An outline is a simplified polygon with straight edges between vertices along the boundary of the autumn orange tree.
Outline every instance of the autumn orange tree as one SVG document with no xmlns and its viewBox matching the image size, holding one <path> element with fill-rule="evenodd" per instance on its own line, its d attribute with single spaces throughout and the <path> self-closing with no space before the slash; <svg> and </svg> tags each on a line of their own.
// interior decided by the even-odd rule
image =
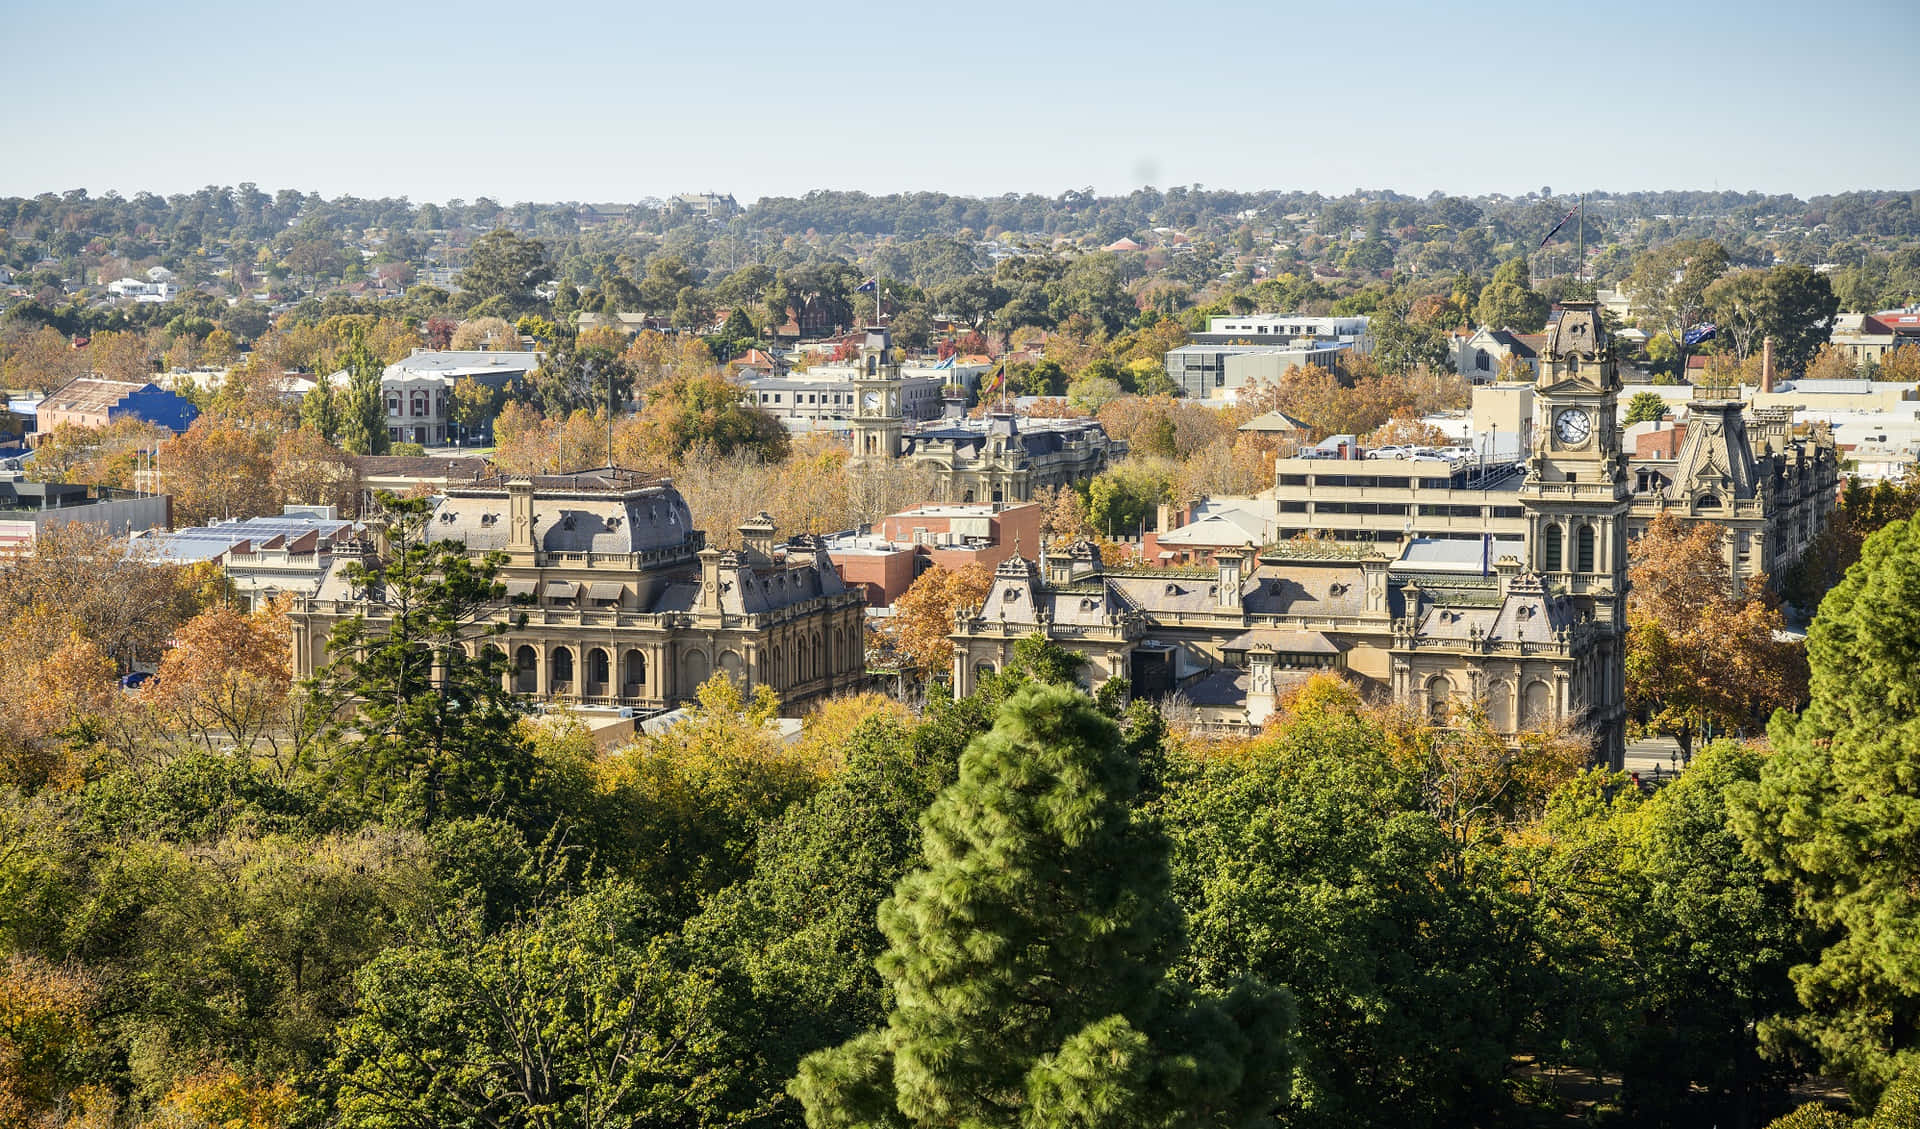
<svg viewBox="0 0 1920 1129">
<path fill-rule="evenodd" d="M 161 447 L 157 463 L 165 490 L 173 496 L 176 525 L 199 525 L 218 519 L 253 517 L 277 511 L 272 468 L 264 435 L 213 415 L 203 415 L 183 434 Z"/>
<path fill-rule="evenodd" d="M 143 460 L 172 438 L 170 431 L 134 417 L 123 417 L 98 428 L 63 423 L 41 440 L 35 455 L 35 474 L 43 481 L 103 485 L 123 489 L 135 488 L 137 472 Z"/>
<path fill-rule="evenodd" d="M 217 740 L 248 750 L 263 738 L 275 743 L 292 683 L 289 624 L 277 606 L 250 615 L 218 605 L 187 621 L 176 634 L 151 688 L 148 692 L 186 733 L 212 751 Z"/>
<path fill-rule="evenodd" d="M 316 431 L 303 429 L 282 434 L 275 443 L 270 454 L 272 491 L 279 505 L 332 505 L 341 513 L 354 512 L 359 491 L 359 472 L 352 458 Z"/>
<path fill-rule="evenodd" d="M 886 643 L 912 668 L 927 675 L 944 669 L 952 658 L 951 636 L 956 609 L 980 607 L 993 582 L 992 570 L 975 562 L 955 571 L 937 566 L 924 573 L 894 602 L 894 613 L 881 630 Z"/>
<path fill-rule="evenodd" d="M 1631 548 L 1626 667 L 1628 709 L 1644 728 L 1670 736 L 1687 756 L 1704 729 L 1741 730 L 1761 725 L 1776 708 L 1793 708 L 1806 698 L 1808 676 L 1803 645 L 1776 637 L 1784 621 L 1763 576 L 1736 588 L 1721 549 L 1726 532 L 1713 522 L 1687 523 L 1670 514 L 1661 514 Z"/>
</svg>

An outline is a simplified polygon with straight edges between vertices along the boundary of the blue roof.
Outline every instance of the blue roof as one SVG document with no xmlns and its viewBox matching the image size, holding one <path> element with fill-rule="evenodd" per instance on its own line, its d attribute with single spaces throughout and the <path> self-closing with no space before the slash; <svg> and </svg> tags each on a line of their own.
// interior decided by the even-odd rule
<svg viewBox="0 0 1920 1129">
<path fill-rule="evenodd" d="M 109 411 L 109 418 L 134 417 L 179 433 L 186 431 L 201 413 L 197 407 L 176 393 L 149 385 L 130 393 Z"/>
</svg>

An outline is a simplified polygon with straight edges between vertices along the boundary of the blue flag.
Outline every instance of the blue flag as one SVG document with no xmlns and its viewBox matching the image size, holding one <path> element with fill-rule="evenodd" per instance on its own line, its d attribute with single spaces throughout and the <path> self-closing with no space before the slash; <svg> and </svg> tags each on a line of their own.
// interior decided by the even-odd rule
<svg viewBox="0 0 1920 1129">
<path fill-rule="evenodd" d="M 937 370 L 944 370 L 953 369 L 957 354 L 947 356 L 933 367 Z"/>
<path fill-rule="evenodd" d="M 856 288 L 856 293 L 869 293 L 874 291 L 877 286 L 876 278 L 869 278 Z"/>
<path fill-rule="evenodd" d="M 1714 338 L 1717 334 L 1717 325 L 1710 323 L 1700 323 L 1686 329 L 1683 333 L 1683 345 L 1688 346 L 1694 346 Z"/>
</svg>

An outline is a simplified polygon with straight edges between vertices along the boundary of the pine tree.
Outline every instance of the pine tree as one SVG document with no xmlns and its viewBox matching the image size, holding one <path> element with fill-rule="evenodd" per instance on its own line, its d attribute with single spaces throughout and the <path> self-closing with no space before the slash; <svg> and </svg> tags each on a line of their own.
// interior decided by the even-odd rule
<svg viewBox="0 0 1920 1129">
<path fill-rule="evenodd" d="M 1138 771 L 1117 727 L 1076 690 L 1033 685 L 1007 700 L 991 733 L 973 742 L 962 758 L 959 779 L 939 796 L 922 820 L 925 866 L 903 878 L 878 915 L 890 947 L 877 964 L 895 1002 L 886 1025 L 805 1060 L 790 1090 L 804 1103 L 811 1129 L 864 1126 L 1090 1126 L 1241 1126 L 1271 1114 L 1285 1088 L 1291 999 L 1257 984 L 1241 985 L 1222 1001 L 1196 997 L 1170 983 L 1165 973 L 1182 940 L 1182 918 L 1170 894 L 1165 840 L 1132 814 Z"/>
<path fill-rule="evenodd" d="M 388 803 L 427 826 L 444 816 L 459 818 L 492 813 L 529 828 L 547 819 L 531 749 L 515 726 L 520 711 L 503 685 L 507 659 L 492 641 L 512 626 L 492 615 L 506 588 L 494 578 L 505 554 L 471 557 L 462 544 L 428 538 L 429 500 L 399 498 L 382 491 L 378 499 L 388 521 L 389 551 L 376 565 L 347 564 L 346 576 L 376 610 L 376 623 L 362 613 L 337 624 L 328 638 L 329 664 L 316 674 L 312 687 L 331 722 L 323 736 L 333 755 L 332 773 L 371 801 Z"/>
<path fill-rule="evenodd" d="M 1793 882 L 1803 910 L 1833 939 L 1814 963 L 1794 969 L 1795 986 L 1807 1013 L 1785 1024 L 1819 1048 L 1831 1069 L 1845 1073 L 1868 1095 L 1891 1080 L 1920 1028 L 1920 834 L 1920 672 L 1920 517 L 1889 524 L 1866 541 L 1860 560 L 1824 600 L 1808 635 L 1812 702 L 1801 715 L 1777 714 L 1768 733 L 1776 752 L 1736 813 L 1748 849 L 1765 863 L 1771 876 Z"/>
</svg>

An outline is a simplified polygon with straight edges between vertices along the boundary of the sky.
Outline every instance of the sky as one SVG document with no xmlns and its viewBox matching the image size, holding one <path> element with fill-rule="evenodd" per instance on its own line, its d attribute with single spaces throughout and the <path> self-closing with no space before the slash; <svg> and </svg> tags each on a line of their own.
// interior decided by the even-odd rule
<svg viewBox="0 0 1920 1129">
<path fill-rule="evenodd" d="M 677 192 L 728 191 L 742 201 L 821 188 L 990 194 L 1204 184 L 1208 188 L 1475 193 L 1681 188 L 1812 194 L 1920 187 L 1920 144 L 1905 116 L 1920 102 L 1920 39 L 1911 34 L 1912 0 L 1822 3 L 1618 0 L 1584 7 L 1504 2 L 1165 3 L 978 0 L 936 5 L 604 2 L 434 5 L 348 0 L 319 4 L 101 0 L 83 5 L 0 0 L 10 107 L 0 118 L 0 196 L 69 190 L 176 193 L 214 184 L 431 200 L 628 202 Z"/>
</svg>

